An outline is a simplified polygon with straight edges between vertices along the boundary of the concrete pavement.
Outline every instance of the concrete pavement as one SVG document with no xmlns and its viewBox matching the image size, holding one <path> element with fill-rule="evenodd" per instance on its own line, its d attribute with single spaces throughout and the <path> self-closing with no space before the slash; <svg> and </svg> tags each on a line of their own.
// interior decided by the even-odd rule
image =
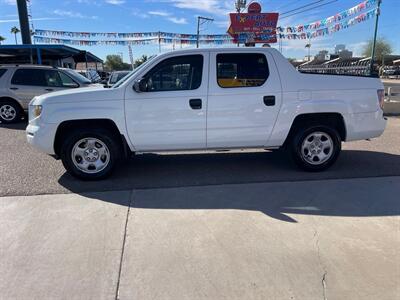
<svg viewBox="0 0 400 300">
<path fill-rule="evenodd" d="M 130 199 L 130 191 L 96 194 L 90 194 L 91 198 L 74 194 L 0 198 L 0 299 L 115 299 L 127 212 Z M 92 199 L 106 197 L 115 201 L 104 202 Z"/>
<path fill-rule="evenodd" d="M 9 299 L 115 299 L 116 295 L 121 299 L 361 299 L 398 299 L 400 295 L 400 177 L 382 177 L 357 179 L 240 184 L 150 189 L 136 189 L 123 192 L 36 196 L 0 197 L 0 277 L 0 298 Z"/>
</svg>

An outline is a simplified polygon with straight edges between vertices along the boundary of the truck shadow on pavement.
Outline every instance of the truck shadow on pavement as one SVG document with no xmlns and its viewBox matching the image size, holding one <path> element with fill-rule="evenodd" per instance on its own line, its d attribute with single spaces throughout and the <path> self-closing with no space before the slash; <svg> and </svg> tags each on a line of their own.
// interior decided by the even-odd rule
<svg viewBox="0 0 400 300">
<path fill-rule="evenodd" d="M 284 154 L 279 152 L 185 155 L 145 155 L 132 159 L 110 179 L 97 182 L 82 182 L 74 179 L 66 173 L 59 179 L 59 183 L 72 192 L 83 194 L 89 198 L 127 206 L 129 201 L 118 199 L 113 192 L 97 193 L 100 191 L 133 190 L 133 196 L 130 202 L 130 207 L 143 209 L 182 210 L 214 210 L 225 209 L 259 211 L 270 217 L 287 222 L 297 222 L 290 214 L 353 217 L 394 216 L 400 215 L 400 178 L 383 176 L 400 176 L 400 156 L 377 152 L 344 150 L 340 159 L 334 167 L 324 173 L 308 173 L 297 170 Z"/>
</svg>

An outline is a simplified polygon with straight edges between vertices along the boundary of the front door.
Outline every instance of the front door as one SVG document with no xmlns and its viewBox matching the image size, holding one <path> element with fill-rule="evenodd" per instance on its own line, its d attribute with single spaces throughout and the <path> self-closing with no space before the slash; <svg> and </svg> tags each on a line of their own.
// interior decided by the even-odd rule
<svg viewBox="0 0 400 300">
<path fill-rule="evenodd" d="M 128 85 L 125 95 L 125 116 L 129 137 L 136 151 L 154 151 L 171 150 L 202 149 L 206 147 L 206 125 L 207 91 L 208 79 L 207 75 L 208 65 L 208 54 L 194 54 L 166 58 L 160 61 L 142 77 L 139 90 L 135 91 L 132 84 Z"/>
<path fill-rule="evenodd" d="M 281 103 L 281 89 L 280 80 L 272 56 L 264 51 L 257 50 L 253 53 L 247 52 L 218 53 L 217 51 L 210 54 L 210 68 L 207 123 L 207 145 L 208 149 L 223 148 L 235 148 L 262 147 L 266 145 L 276 120 Z"/>
</svg>

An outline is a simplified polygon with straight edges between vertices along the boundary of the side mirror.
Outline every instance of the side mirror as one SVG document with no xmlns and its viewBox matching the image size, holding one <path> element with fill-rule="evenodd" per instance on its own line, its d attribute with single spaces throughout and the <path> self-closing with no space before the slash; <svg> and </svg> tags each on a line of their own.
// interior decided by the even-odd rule
<svg viewBox="0 0 400 300">
<path fill-rule="evenodd" d="M 137 93 L 146 92 L 147 90 L 147 85 L 146 80 L 142 79 L 139 79 L 134 82 L 133 88 Z"/>
</svg>

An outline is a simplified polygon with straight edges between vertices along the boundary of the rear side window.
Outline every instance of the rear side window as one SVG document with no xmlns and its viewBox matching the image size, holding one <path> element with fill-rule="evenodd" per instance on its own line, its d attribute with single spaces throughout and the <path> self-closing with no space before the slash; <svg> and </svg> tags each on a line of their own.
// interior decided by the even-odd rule
<svg viewBox="0 0 400 300">
<path fill-rule="evenodd" d="M 20 69 L 16 70 L 12 78 L 11 83 L 17 85 L 41 86 L 46 86 L 45 74 L 45 70 L 37 69 Z"/>
<path fill-rule="evenodd" d="M 78 87 L 80 86 L 67 75 L 63 73 L 56 70 L 40 69 L 18 69 L 14 74 L 12 78 L 11 83 L 15 85 L 41 86 L 52 87 L 64 87 L 69 88 Z"/>
<path fill-rule="evenodd" d="M 257 53 L 241 53 L 237 54 L 231 53 L 233 54 L 217 54 L 217 81 L 220 87 L 225 88 L 250 87 L 255 87 L 263 85 L 266 81 L 269 75 L 268 63 L 265 55 Z"/>
<path fill-rule="evenodd" d="M 5 75 L 5 72 L 8 70 L 6 69 L 0 69 L 0 79 L 4 73 Z"/>
</svg>

